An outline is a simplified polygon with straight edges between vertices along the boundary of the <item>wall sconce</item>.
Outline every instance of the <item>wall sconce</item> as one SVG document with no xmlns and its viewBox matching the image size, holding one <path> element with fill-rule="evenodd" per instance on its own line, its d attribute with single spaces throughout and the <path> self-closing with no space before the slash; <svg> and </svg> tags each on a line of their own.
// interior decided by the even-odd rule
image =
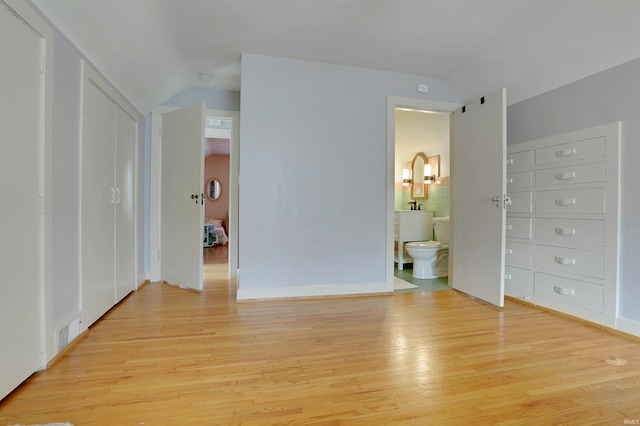
<svg viewBox="0 0 640 426">
<path fill-rule="evenodd" d="M 432 173 L 432 169 L 431 164 L 425 164 L 424 167 L 424 183 L 426 184 L 430 184 L 434 182 L 435 181 L 435 177 Z"/>
<path fill-rule="evenodd" d="M 405 186 L 410 186 L 412 183 L 411 175 L 410 174 L 410 170 L 407 168 L 406 168 L 402 170 L 402 177 L 403 181 L 402 185 Z"/>
</svg>

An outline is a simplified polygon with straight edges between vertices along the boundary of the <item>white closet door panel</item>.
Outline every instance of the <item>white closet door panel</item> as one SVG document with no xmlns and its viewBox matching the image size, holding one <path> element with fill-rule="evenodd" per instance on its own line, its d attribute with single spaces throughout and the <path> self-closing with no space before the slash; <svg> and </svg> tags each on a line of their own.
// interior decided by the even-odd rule
<svg viewBox="0 0 640 426">
<path fill-rule="evenodd" d="M 41 121 L 40 110 L 42 85 L 40 71 L 41 38 L 0 3 L 0 194 L 0 223 L 2 227 L 0 242 L 0 269 L 2 276 L 0 283 L 0 312 L 2 316 L 0 323 L 0 399 L 5 396 L 41 366 L 40 349 L 41 324 L 40 303 L 41 262 L 40 253 L 42 229 L 39 202 L 41 171 Z"/>
<path fill-rule="evenodd" d="M 112 100 L 90 80 L 84 85 L 83 108 L 82 186 L 82 282 L 83 316 L 86 326 L 90 325 L 112 307 L 115 301 L 114 280 L 114 212 L 113 201 L 115 201 L 114 175 L 116 106 Z"/>
<path fill-rule="evenodd" d="M 115 238 L 116 248 L 115 252 L 116 260 L 115 264 L 116 272 L 115 282 L 116 302 L 124 298 L 127 294 L 135 289 L 135 213 L 134 209 L 135 199 L 135 171 L 136 121 L 120 107 L 116 107 L 117 135 L 115 169 L 116 198 L 115 215 L 116 231 Z"/>
</svg>

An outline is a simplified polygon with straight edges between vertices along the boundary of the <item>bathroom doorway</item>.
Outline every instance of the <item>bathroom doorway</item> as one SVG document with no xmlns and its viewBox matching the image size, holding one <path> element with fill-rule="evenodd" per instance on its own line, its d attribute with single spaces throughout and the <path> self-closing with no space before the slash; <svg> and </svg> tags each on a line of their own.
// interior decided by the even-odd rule
<svg viewBox="0 0 640 426">
<path fill-rule="evenodd" d="M 390 188 L 393 202 L 388 204 L 388 216 L 395 221 L 395 210 L 410 210 L 411 193 L 410 186 L 403 186 L 403 169 L 410 168 L 410 164 L 416 153 L 421 153 L 428 157 L 440 155 L 440 164 L 437 182 L 426 187 L 428 198 L 416 200 L 415 208 L 433 211 L 435 217 L 448 216 L 450 211 L 449 192 L 449 170 L 450 114 L 460 105 L 456 104 L 415 99 L 388 97 L 388 151 L 390 160 L 388 164 L 388 173 L 391 177 Z M 388 231 L 387 269 L 389 278 L 394 281 L 394 292 L 400 293 L 450 290 L 447 278 L 419 279 L 412 277 L 412 264 L 404 264 L 400 270 L 396 262 L 398 249 L 395 232 L 395 222 Z"/>
</svg>

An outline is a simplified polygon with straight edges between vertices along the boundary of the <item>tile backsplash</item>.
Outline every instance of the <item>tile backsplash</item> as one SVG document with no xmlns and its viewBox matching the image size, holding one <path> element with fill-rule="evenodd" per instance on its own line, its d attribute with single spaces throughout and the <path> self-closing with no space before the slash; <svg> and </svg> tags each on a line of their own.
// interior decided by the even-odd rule
<svg viewBox="0 0 640 426">
<path fill-rule="evenodd" d="M 448 178 L 443 178 L 441 184 L 429 186 L 428 195 L 428 199 L 424 200 L 417 200 L 418 204 L 422 204 L 421 210 L 430 210 L 434 212 L 434 217 L 442 217 L 450 215 L 450 190 Z M 410 196 L 410 189 L 404 186 L 402 190 L 396 190 L 395 194 L 397 210 L 409 210 L 408 202 L 411 201 Z"/>
</svg>

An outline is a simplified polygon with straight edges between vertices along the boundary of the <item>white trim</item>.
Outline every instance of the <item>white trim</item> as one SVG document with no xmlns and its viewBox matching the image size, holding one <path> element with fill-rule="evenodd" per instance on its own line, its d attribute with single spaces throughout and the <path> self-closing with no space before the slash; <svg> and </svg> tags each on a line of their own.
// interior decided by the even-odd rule
<svg viewBox="0 0 640 426">
<path fill-rule="evenodd" d="M 423 110 L 451 113 L 459 108 L 462 104 L 421 99 L 405 98 L 394 96 L 387 96 L 387 191 L 386 195 L 387 203 L 386 237 L 387 241 L 386 262 L 386 283 L 387 289 L 393 288 L 394 254 L 394 232 L 395 188 L 395 108 L 409 108 Z"/>
<path fill-rule="evenodd" d="M 616 324 L 616 329 L 621 330 L 620 331 L 640 337 L 640 321 L 626 318 L 624 317 L 618 317 Z"/>
<path fill-rule="evenodd" d="M 336 284 L 305 286 L 272 287 L 266 288 L 238 288 L 237 293 L 237 301 L 245 300 L 272 299 L 299 297 L 317 297 L 349 295 L 359 295 L 377 293 L 384 293 L 388 294 L 393 292 L 393 281 L 390 288 L 387 282 L 380 282 L 376 283 L 367 283 L 342 285 Z"/>
</svg>

